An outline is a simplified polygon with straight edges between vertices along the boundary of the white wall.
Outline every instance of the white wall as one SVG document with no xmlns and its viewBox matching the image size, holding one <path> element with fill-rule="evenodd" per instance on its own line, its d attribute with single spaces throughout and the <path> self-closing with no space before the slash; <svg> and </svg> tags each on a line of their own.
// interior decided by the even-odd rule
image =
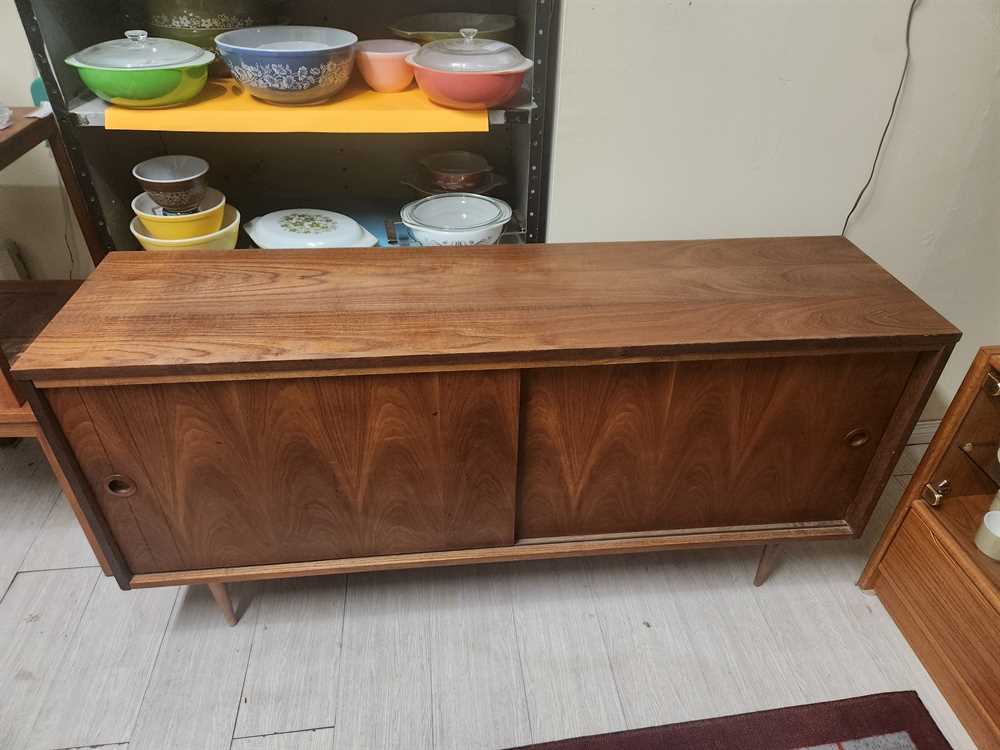
<svg viewBox="0 0 1000 750">
<path fill-rule="evenodd" d="M 897 85 L 904 54 L 903 37 L 908 0 L 564 0 L 562 39 L 548 240 L 669 239 L 838 233 L 867 174 Z M 875 182 L 848 231 L 847 236 L 966 332 L 924 416 L 940 417 L 978 346 L 1000 343 L 1000 4 L 995 0 L 921 0 L 914 17 L 910 74 Z"/>
<path fill-rule="evenodd" d="M 22 256 L 33 278 L 69 278 L 72 265 L 75 277 L 83 277 L 92 266 L 85 244 L 63 194 L 57 171 L 48 146 L 40 146 L 0 173 L 0 240 L 13 239 L 20 247 Z M 37 75 L 20 20 L 12 0 L 0 0 L 0 57 L 4 61 L 0 73 L 0 102 L 9 106 L 32 105 L 29 87 Z"/>
</svg>

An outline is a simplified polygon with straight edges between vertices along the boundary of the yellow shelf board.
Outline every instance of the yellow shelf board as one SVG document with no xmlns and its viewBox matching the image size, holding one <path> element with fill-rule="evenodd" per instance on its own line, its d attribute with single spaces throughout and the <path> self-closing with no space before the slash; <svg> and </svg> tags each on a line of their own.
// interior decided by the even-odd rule
<svg viewBox="0 0 1000 750">
<path fill-rule="evenodd" d="M 377 93 L 362 84 L 353 83 L 332 101 L 316 105 L 302 106 L 274 105 L 255 99 L 232 79 L 210 81 L 199 97 L 184 105 L 172 108 L 140 110 L 109 105 L 105 115 L 105 129 L 112 130 L 232 133 L 415 133 L 488 132 L 489 116 L 487 110 L 471 111 L 454 110 L 436 105 L 414 86 L 403 92 L 392 94 Z"/>
</svg>

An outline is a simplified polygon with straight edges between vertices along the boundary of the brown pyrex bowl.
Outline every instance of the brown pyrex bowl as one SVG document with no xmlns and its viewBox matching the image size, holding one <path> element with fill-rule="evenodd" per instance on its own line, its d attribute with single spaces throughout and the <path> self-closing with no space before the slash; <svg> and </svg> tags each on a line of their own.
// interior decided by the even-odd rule
<svg viewBox="0 0 1000 750">
<path fill-rule="evenodd" d="M 191 156 L 161 156 L 142 162 L 134 167 L 133 174 L 147 194 L 168 213 L 179 214 L 197 211 L 205 195 L 207 188 L 206 177 L 210 166 L 205 160 Z"/>
<path fill-rule="evenodd" d="M 493 172 L 493 168 L 484 157 L 467 151 L 449 151 L 426 156 L 421 162 L 435 185 L 447 191 L 458 192 L 474 189 L 482 185 L 487 175 Z"/>
</svg>

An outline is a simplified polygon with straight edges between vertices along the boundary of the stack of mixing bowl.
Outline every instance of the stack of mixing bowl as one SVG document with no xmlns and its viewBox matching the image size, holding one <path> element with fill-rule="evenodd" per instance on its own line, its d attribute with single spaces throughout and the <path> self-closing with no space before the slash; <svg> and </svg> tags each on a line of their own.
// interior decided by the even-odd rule
<svg viewBox="0 0 1000 750">
<path fill-rule="evenodd" d="M 135 216 L 130 225 L 131 232 L 146 250 L 231 250 L 236 247 L 240 225 L 240 212 L 234 207 L 227 204 L 225 196 L 219 191 L 207 186 L 208 162 L 197 157 L 177 155 L 157 157 L 134 166 L 133 173 L 145 191 L 133 200 L 132 206 Z"/>
</svg>

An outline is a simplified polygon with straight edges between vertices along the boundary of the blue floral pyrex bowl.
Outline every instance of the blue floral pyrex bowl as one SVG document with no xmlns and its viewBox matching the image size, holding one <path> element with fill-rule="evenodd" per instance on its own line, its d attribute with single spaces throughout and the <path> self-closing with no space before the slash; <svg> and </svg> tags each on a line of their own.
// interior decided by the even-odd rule
<svg viewBox="0 0 1000 750">
<path fill-rule="evenodd" d="M 216 37 L 217 48 L 236 80 L 259 99 L 278 104 L 305 104 L 316 103 L 333 97 L 348 83 L 353 69 L 357 36 L 351 32 L 334 28 L 303 26 L 265 26 L 228 31 Z"/>
</svg>

